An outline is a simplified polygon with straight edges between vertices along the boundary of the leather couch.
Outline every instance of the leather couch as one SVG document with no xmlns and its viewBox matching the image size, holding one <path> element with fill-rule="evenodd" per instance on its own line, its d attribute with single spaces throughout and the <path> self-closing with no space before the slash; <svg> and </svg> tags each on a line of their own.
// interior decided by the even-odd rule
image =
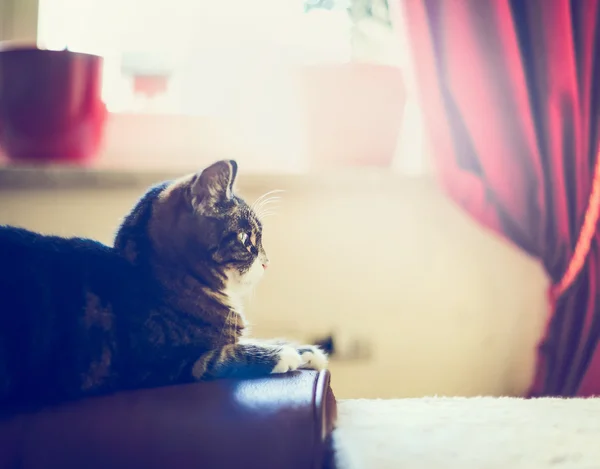
<svg viewBox="0 0 600 469">
<path fill-rule="evenodd" d="M 267 469 L 272 468 L 301 469 L 316 469 L 328 466 L 331 453 L 330 438 L 336 416 L 336 402 L 329 384 L 329 372 L 300 371 L 253 380 L 225 380 L 121 393 L 72 403 L 34 413 L 17 415 L 0 421 L 0 469 L 29 469 L 70 468 L 95 469 L 232 468 Z"/>
</svg>

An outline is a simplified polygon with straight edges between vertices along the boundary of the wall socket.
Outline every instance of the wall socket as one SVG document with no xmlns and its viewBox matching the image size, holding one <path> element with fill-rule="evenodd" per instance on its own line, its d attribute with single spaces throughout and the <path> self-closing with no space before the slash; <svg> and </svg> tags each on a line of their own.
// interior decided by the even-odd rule
<svg viewBox="0 0 600 469">
<path fill-rule="evenodd" d="M 355 336 L 347 333 L 335 332 L 323 337 L 314 339 L 310 342 L 320 347 L 330 356 L 331 360 L 340 361 L 365 361 L 371 359 L 373 350 L 371 341 L 367 338 Z"/>
<path fill-rule="evenodd" d="M 323 349 L 333 361 L 367 361 L 371 359 L 373 355 L 373 348 L 372 337 L 361 335 L 355 331 L 348 331 L 335 328 L 330 329 L 326 328 L 321 329 L 321 333 L 313 331 L 303 330 L 296 323 L 284 321 L 271 321 L 265 322 L 256 328 L 258 333 L 257 337 L 271 338 L 276 337 L 281 337 L 291 339 L 297 342 L 316 345 Z"/>
</svg>

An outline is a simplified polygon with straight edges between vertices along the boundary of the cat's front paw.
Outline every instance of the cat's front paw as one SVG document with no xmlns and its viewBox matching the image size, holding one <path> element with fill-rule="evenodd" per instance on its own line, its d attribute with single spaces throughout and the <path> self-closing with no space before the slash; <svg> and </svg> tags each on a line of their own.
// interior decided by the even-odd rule
<svg viewBox="0 0 600 469">
<path fill-rule="evenodd" d="M 328 358 L 326 354 L 319 348 L 315 346 L 311 345 L 306 345 L 298 348 L 298 352 L 299 352 L 302 359 L 302 365 L 299 367 L 305 369 L 323 370 L 327 368 L 328 362 Z"/>
<path fill-rule="evenodd" d="M 302 365 L 304 361 L 299 352 L 296 348 L 289 346 L 282 346 L 278 354 L 278 361 L 274 367 L 271 372 L 272 374 L 285 373 L 289 371 L 293 371 L 298 369 Z"/>
</svg>

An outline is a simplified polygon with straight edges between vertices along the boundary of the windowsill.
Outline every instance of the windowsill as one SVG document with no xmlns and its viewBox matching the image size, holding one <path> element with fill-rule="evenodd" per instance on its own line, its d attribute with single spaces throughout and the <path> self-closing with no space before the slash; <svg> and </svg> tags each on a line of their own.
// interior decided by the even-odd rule
<svg viewBox="0 0 600 469">
<path fill-rule="evenodd" d="M 47 190 L 51 189 L 66 190 L 82 189 L 97 190 L 142 189 L 163 181 L 174 179 L 195 171 L 195 169 L 181 170 L 137 169 L 108 169 L 56 166 L 25 167 L 21 166 L 0 166 L 0 191 L 14 190 L 18 191 Z M 410 183 L 431 183 L 432 177 L 428 175 L 409 176 L 395 172 L 391 169 L 379 168 L 358 168 L 354 169 L 325 170 L 317 172 L 263 172 L 241 171 L 237 186 L 243 191 L 263 191 L 277 189 L 296 192 L 315 191 L 387 191 L 399 189 Z"/>
<path fill-rule="evenodd" d="M 196 171 L 218 159 L 231 157 L 240 164 L 240 189 L 272 190 L 279 189 L 308 191 L 319 190 L 347 190 L 351 191 L 382 190 L 404 186 L 410 181 L 431 181 L 432 171 L 421 145 L 420 128 L 403 128 L 398 154 L 394 157 L 390 167 L 311 168 L 315 163 L 305 148 L 305 136 L 265 131 L 263 140 L 256 138 L 255 128 L 244 129 L 227 119 L 212 117 L 111 114 L 107 124 L 104 144 L 96 158 L 87 166 L 46 165 L 28 166 L 7 163 L 0 158 L 0 190 L 95 189 L 112 189 L 143 188 Z M 340 145 L 332 161 L 340 160 L 339 155 L 346 154 L 347 143 Z M 404 120 L 408 123 L 418 121 L 417 117 Z"/>
</svg>

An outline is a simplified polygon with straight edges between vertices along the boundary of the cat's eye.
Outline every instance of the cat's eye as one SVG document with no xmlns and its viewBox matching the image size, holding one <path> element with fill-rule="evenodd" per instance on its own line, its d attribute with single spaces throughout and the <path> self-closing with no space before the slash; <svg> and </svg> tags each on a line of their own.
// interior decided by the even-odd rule
<svg viewBox="0 0 600 469">
<path fill-rule="evenodd" d="M 249 238 L 249 234 L 243 232 L 238 234 L 238 238 L 240 242 L 244 245 L 246 245 Z"/>
</svg>

